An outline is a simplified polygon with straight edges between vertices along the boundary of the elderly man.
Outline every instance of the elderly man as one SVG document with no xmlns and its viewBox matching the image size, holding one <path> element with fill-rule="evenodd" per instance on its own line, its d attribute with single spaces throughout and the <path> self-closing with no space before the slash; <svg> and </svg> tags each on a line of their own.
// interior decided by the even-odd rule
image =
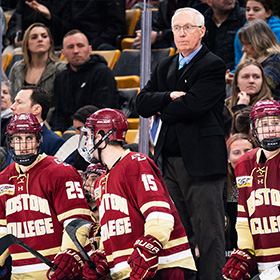
<svg viewBox="0 0 280 280">
<path fill-rule="evenodd" d="M 223 108 L 225 93 L 225 64 L 221 59 L 209 51 L 201 42 L 205 33 L 204 18 L 198 11 L 191 8 L 184 8 L 176 11 L 172 19 L 172 27 L 175 43 L 179 51 L 176 55 L 162 59 L 158 64 L 149 81 L 139 94 L 136 102 L 138 113 L 144 117 L 151 117 L 159 112 L 162 122 L 161 131 L 156 145 L 154 158 L 157 164 L 162 163 L 163 173 L 166 185 L 179 213 L 197 260 L 198 268 L 198 276 L 200 280 L 214 280 L 221 279 L 222 266 L 225 261 L 224 244 L 224 221 L 223 190 L 225 185 L 227 156 L 223 130 Z"/>
</svg>

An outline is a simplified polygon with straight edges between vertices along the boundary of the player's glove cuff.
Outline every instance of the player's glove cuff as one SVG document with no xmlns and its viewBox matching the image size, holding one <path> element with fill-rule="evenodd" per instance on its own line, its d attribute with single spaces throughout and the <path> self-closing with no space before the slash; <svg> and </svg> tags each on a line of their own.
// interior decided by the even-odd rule
<svg viewBox="0 0 280 280">
<path fill-rule="evenodd" d="M 56 268 L 55 272 L 51 269 L 48 270 L 47 275 L 48 279 L 57 280 L 61 280 L 74 279 L 74 278 L 82 276 L 82 267 L 84 266 L 84 262 L 80 253 L 72 249 L 67 249 L 65 250 L 60 252 L 55 256 L 54 260 L 54 264 L 55 264 L 57 268 Z"/>
<path fill-rule="evenodd" d="M 100 279 L 103 277 L 105 278 L 106 275 L 109 271 L 109 266 L 107 261 L 106 258 L 105 252 L 101 250 L 95 250 L 91 256 L 90 257 L 93 263 L 95 263 L 96 267 L 96 269 L 91 269 L 87 262 L 85 264 L 83 268 L 83 275 L 85 279 L 95 280 Z"/>
<path fill-rule="evenodd" d="M 130 257 L 128 258 L 128 262 L 132 270 L 130 274 L 130 280 L 153 278 L 157 270 L 158 266 L 158 255 L 162 247 L 161 243 L 154 237 L 150 235 L 148 235 L 140 238 L 135 242 L 134 246 L 134 250 Z"/>
<path fill-rule="evenodd" d="M 255 268 L 256 266 L 256 257 L 251 253 L 247 250 L 236 249 L 231 255 L 222 271 L 223 275 L 225 279 L 232 279 L 236 280 L 251 279 L 250 274 Z"/>
</svg>

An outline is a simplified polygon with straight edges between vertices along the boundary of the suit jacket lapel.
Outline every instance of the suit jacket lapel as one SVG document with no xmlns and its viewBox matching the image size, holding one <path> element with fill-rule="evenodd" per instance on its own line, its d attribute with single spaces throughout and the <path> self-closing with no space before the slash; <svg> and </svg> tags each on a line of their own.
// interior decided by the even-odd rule
<svg viewBox="0 0 280 280">
<path fill-rule="evenodd" d="M 167 75 L 167 84 L 171 86 L 170 90 L 173 90 L 173 86 L 178 82 L 176 82 L 177 78 L 178 64 L 178 58 L 179 54 L 178 54 L 174 56 L 169 67 Z"/>
<path fill-rule="evenodd" d="M 205 46 L 204 44 L 201 49 L 192 59 L 184 68 L 182 72 L 182 73 L 178 79 L 177 86 L 177 88 L 183 78 L 185 78 L 187 71 L 189 71 L 194 64 L 203 57 L 208 50 Z"/>
</svg>

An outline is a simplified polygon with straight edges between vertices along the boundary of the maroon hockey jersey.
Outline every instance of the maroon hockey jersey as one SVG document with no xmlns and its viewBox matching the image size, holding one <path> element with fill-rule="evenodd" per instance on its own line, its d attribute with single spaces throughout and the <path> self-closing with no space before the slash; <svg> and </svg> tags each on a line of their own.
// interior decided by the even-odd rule
<svg viewBox="0 0 280 280">
<path fill-rule="evenodd" d="M 264 163 L 260 163 L 262 149 L 257 148 L 245 154 L 238 162 L 235 169 L 237 184 L 239 192 L 238 205 L 238 214 L 236 226 L 238 234 L 238 247 L 242 249 L 250 249 L 254 251 L 256 255 L 259 270 L 262 271 L 272 267 L 280 263 L 280 155 L 279 151 Z"/>
<path fill-rule="evenodd" d="M 101 230 L 101 238 L 110 268 L 111 275 L 113 279 L 124 279 L 129 277 L 130 269 L 127 259 L 133 251 L 133 245 L 138 238 L 144 235 L 153 235 L 162 243 L 163 247 L 159 255 L 159 264 L 158 269 L 176 267 L 180 267 L 195 270 L 195 265 L 184 229 L 174 205 L 170 198 L 159 170 L 151 159 L 144 155 L 139 153 L 131 152 L 127 150 L 120 161 L 106 174 L 103 174 L 95 184 L 95 197 L 99 210 Z"/>
<path fill-rule="evenodd" d="M 62 240 L 63 228 L 63 224 L 67 219 L 79 218 L 90 220 L 90 214 L 88 206 L 83 193 L 81 177 L 73 167 L 61 161 L 54 157 L 41 155 L 38 161 L 30 170 L 25 173 L 20 172 L 18 164 L 13 163 L 0 173 L 0 232 L 3 236 L 6 232 L 13 234 L 51 260 L 60 250 Z M 18 245 L 12 245 L 9 249 L 12 256 L 13 263 L 12 272 L 16 279 L 22 279 L 20 275 L 24 274 L 25 279 L 44 279 L 46 270 L 50 268 Z"/>
</svg>

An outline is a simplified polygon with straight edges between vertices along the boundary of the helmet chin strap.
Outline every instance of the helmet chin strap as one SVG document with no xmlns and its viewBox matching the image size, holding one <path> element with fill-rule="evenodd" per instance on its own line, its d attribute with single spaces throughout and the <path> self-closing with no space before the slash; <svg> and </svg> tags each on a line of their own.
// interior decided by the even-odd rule
<svg viewBox="0 0 280 280">
<path fill-rule="evenodd" d="M 97 148 L 98 154 L 98 159 L 97 159 L 99 163 L 102 163 L 100 164 L 104 165 L 102 161 L 101 154 L 102 150 L 106 148 L 109 141 L 109 136 L 114 133 L 117 129 L 118 128 L 114 128 L 112 129 L 105 134 L 94 146 L 90 151 L 91 154 L 94 150 L 96 150 Z M 100 146 L 102 142 L 104 142 L 105 140 L 105 146 L 102 148 L 98 147 Z M 93 161 L 92 162 L 93 164 Z"/>
</svg>

